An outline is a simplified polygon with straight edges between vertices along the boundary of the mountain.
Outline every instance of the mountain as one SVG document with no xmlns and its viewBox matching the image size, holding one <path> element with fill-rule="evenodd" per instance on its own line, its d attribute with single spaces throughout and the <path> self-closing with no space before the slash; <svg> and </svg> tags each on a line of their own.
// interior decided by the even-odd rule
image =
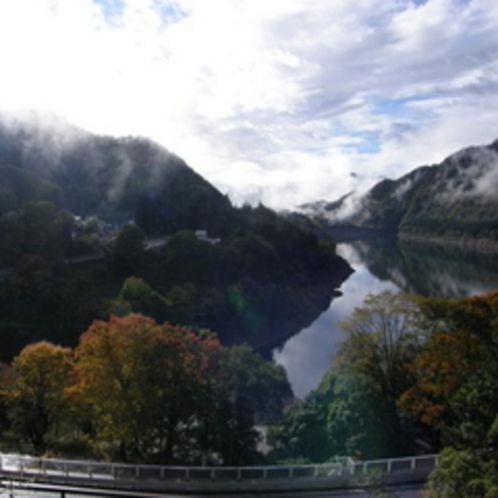
<svg viewBox="0 0 498 498">
<path fill-rule="evenodd" d="M 137 137 L 117 138 L 90 134 L 56 118 L 44 118 L 36 115 L 36 119 L 0 120 L 0 168 L 10 167 L 10 177 L 18 170 L 15 182 L 18 188 L 12 190 L 12 180 L 9 185 L 0 184 L 0 215 L 7 187 L 16 199 L 9 198 L 7 202 L 18 208 L 28 200 L 45 199 L 58 202 L 71 213 L 84 217 L 92 215 L 108 222 L 118 224 L 132 219 L 148 234 L 172 232 L 183 228 L 192 229 L 205 229 L 214 234 L 220 234 L 224 232 L 232 214 L 232 207 L 229 200 L 175 155 L 150 140 Z M 43 181 L 45 192 L 40 193 L 37 186 L 29 186 L 39 181 Z M 20 177 L 21 173 L 30 180 L 23 183 Z"/>
<path fill-rule="evenodd" d="M 334 202 L 319 202 L 302 206 L 302 211 L 314 220 L 316 224 L 325 227 L 339 238 L 365 236 L 376 234 L 418 239 L 435 239 L 468 243 L 493 244 L 498 241 L 498 140 L 489 145 L 466 148 L 450 156 L 438 165 L 422 166 L 396 180 L 385 179 L 375 185 L 364 194 L 351 193 Z"/>
<path fill-rule="evenodd" d="M 0 361 L 8 361 L 27 343 L 42 339 L 73 346 L 77 338 L 96 319 L 106 319 L 112 314 L 142 313 L 161 321 L 215 331 L 225 344 L 248 343 L 265 351 L 306 327 L 327 309 L 339 286 L 353 270 L 336 254 L 333 242 L 320 240 L 312 233 L 263 206 L 237 208 L 213 186 L 196 173 L 181 159 L 148 139 L 134 137 L 118 138 L 92 135 L 57 119 L 31 119 L 26 120 L 0 120 Z"/>
</svg>

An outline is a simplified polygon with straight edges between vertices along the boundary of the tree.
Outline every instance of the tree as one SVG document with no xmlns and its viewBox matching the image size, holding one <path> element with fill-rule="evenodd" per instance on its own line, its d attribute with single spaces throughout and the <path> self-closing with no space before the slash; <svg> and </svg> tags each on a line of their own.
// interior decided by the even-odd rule
<svg viewBox="0 0 498 498">
<path fill-rule="evenodd" d="M 73 365 L 73 359 L 71 350 L 45 342 L 40 342 L 25 347 L 12 363 L 11 381 L 6 387 L 4 391 L 14 432 L 24 439 L 28 439 L 36 453 L 42 453 L 46 448 L 48 436 L 64 418 L 65 413 L 68 407 L 66 393 L 72 379 Z"/>
<path fill-rule="evenodd" d="M 335 372 L 336 378 L 333 386 L 332 399 L 326 407 L 326 429 L 329 446 L 329 458 L 334 455 L 357 455 L 364 459 L 379 458 L 385 458 L 396 455 L 413 453 L 413 443 L 411 435 L 406 427 L 402 426 L 400 417 L 392 400 L 382 394 L 375 382 L 367 376 L 348 369 Z"/>
<path fill-rule="evenodd" d="M 115 271 L 120 275 L 126 276 L 131 274 L 139 268 L 145 251 L 145 234 L 140 228 L 133 224 L 129 224 L 122 227 L 113 245 L 111 256 L 111 261 Z"/>
<path fill-rule="evenodd" d="M 369 377 L 357 373 L 346 368 L 340 369 L 332 367 L 324 376 L 318 388 L 310 393 L 304 401 L 293 406 L 285 415 L 283 419 L 271 433 L 276 447 L 275 457 L 285 460 L 311 462 L 321 462 L 328 461 L 336 456 L 357 455 L 363 458 L 376 458 L 389 457 L 403 451 L 398 438 L 399 427 L 393 417 L 392 403 L 383 396 Z"/>
<path fill-rule="evenodd" d="M 96 321 L 82 337 L 76 351 L 78 381 L 76 387 L 77 395 L 90 407 L 91 415 L 95 428 L 97 442 L 119 441 L 122 458 L 128 459 L 172 461 L 174 451 L 195 419 L 197 396 L 201 397 L 202 391 L 204 357 L 202 353 L 205 341 L 187 330 L 165 324 L 160 326 L 152 319 L 139 315 L 131 315 L 122 318 L 112 317 L 108 322 Z"/>
<path fill-rule="evenodd" d="M 498 468 L 496 454 L 493 459 L 483 458 L 477 452 L 467 449 L 458 450 L 452 447 L 447 447 L 440 453 L 437 469 L 431 474 L 428 483 L 428 496 L 434 498 L 490 498 L 498 496 Z"/>
<path fill-rule="evenodd" d="M 388 423 L 388 428 L 393 441 L 397 442 L 396 454 L 403 454 L 413 450 L 412 428 L 401 412 L 398 406 L 398 398 L 413 384 L 413 374 L 407 366 L 420 350 L 430 334 L 431 324 L 425 320 L 420 307 L 420 300 L 414 296 L 385 292 L 378 295 L 367 296 L 363 307 L 355 309 L 352 315 L 342 325 L 348 336 L 339 349 L 336 362 L 343 371 L 351 373 L 356 378 L 361 377 L 366 380 L 362 384 L 371 386 L 384 407 L 384 416 Z"/>
<path fill-rule="evenodd" d="M 419 352 L 408 365 L 414 380 L 412 385 L 400 396 L 400 408 L 423 423 L 438 430 L 442 430 L 453 425 L 455 421 L 455 415 L 452 411 L 452 400 L 475 374 L 481 370 L 484 374 L 493 362 L 494 352 L 496 352 L 494 325 L 498 309 L 495 292 L 482 296 L 457 300 L 428 298 L 421 301 L 421 310 L 433 325 L 431 334 Z"/>
<path fill-rule="evenodd" d="M 123 284 L 119 297 L 123 301 L 128 302 L 131 306 L 133 311 L 137 313 L 142 313 L 153 317 L 158 320 L 163 320 L 167 318 L 168 312 L 171 306 L 171 303 L 148 285 L 143 279 L 136 277 L 128 277 Z"/>
<path fill-rule="evenodd" d="M 245 465 L 255 461 L 258 435 L 254 428 L 256 423 L 270 423 L 276 421 L 281 415 L 284 406 L 292 400 L 292 392 L 283 368 L 264 359 L 247 346 L 223 348 L 217 355 L 217 360 L 213 366 L 215 381 L 209 384 L 207 409 L 204 413 L 203 426 L 209 425 L 209 439 L 210 448 L 220 455 L 224 465 Z"/>
<path fill-rule="evenodd" d="M 405 365 L 413 358 L 424 342 L 429 330 L 429 325 L 422 321 L 422 315 L 416 297 L 404 294 L 396 294 L 387 291 L 377 295 L 370 295 L 365 298 L 363 307 L 355 309 L 352 315 L 340 325 L 348 335 L 340 347 L 337 359 L 339 363 L 348 364 L 351 369 L 372 379 L 382 395 L 394 400 L 410 386 L 410 374 Z"/>
<path fill-rule="evenodd" d="M 330 370 L 323 378 L 318 388 L 311 392 L 304 401 L 296 401 L 288 409 L 281 420 L 270 429 L 268 437 L 274 449 L 272 456 L 279 460 L 298 462 L 323 462 L 329 460 L 333 455 L 341 453 L 341 441 L 330 439 L 327 428 L 327 420 L 328 408 L 334 397 L 335 377 Z"/>
<path fill-rule="evenodd" d="M 498 385 L 498 362 L 497 358 L 498 336 L 497 320 L 498 312 L 498 292 L 493 292 L 480 296 L 458 300 L 429 300 L 426 305 L 433 318 L 438 320 L 439 328 L 412 366 L 417 369 L 417 383 L 407 392 L 404 400 L 426 423 L 439 429 L 444 448 L 440 455 L 439 465 L 429 480 L 430 495 L 441 498 L 473 497 L 490 497 L 498 495 Z"/>
<path fill-rule="evenodd" d="M 400 396 L 400 406 L 402 410 L 418 419 L 425 424 L 440 429 L 448 422 L 450 400 L 460 387 L 469 374 L 473 373 L 482 358 L 482 346 L 476 338 L 463 331 L 455 331 L 453 332 L 438 332 L 433 334 L 423 349 L 411 363 L 409 367 L 415 378 L 415 383 Z"/>
<path fill-rule="evenodd" d="M 324 376 L 318 389 L 312 392 L 302 403 L 288 412 L 280 426 L 274 433 L 283 457 L 315 460 L 327 460 L 335 455 L 360 454 L 365 458 L 378 458 L 414 452 L 414 440 L 413 429 L 398 408 L 398 397 L 413 383 L 412 374 L 405 365 L 413 359 L 422 346 L 427 329 L 421 316 L 418 299 L 413 296 L 386 292 L 381 294 L 368 296 L 361 308 L 357 308 L 342 326 L 347 335 L 340 345 L 332 367 Z"/>
</svg>

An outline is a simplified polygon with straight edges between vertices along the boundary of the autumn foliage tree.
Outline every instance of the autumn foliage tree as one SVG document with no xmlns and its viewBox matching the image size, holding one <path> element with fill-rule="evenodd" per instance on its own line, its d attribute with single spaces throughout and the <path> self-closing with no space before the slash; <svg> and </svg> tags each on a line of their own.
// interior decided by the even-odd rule
<svg viewBox="0 0 498 498">
<path fill-rule="evenodd" d="M 75 353 L 77 361 L 77 383 L 74 389 L 91 408 L 91 416 L 98 441 L 119 441 L 122 457 L 126 459 L 149 459 L 154 454 L 163 454 L 166 460 L 171 459 L 175 443 L 186 426 L 179 427 L 180 422 L 188 421 L 194 415 L 192 397 L 200 389 L 202 369 L 202 340 L 187 330 L 167 325 L 159 325 L 151 319 L 138 315 L 131 315 L 122 318 L 112 317 L 108 322 L 96 321 L 82 337 Z"/>
<path fill-rule="evenodd" d="M 256 418 L 269 410 L 275 415 L 291 395 L 290 387 L 282 369 L 262 359 L 247 348 L 223 348 L 212 333 L 204 332 L 195 334 L 188 329 L 167 324 L 158 324 L 150 318 L 135 314 L 124 317 L 113 317 L 108 321 L 96 321 L 82 337 L 75 351 L 76 363 L 76 382 L 72 389 L 72 395 L 82 407 L 81 413 L 90 420 L 95 442 L 107 444 L 111 441 L 119 443 L 121 457 L 126 460 L 171 462 L 218 454 L 224 462 L 248 461 L 254 452 L 256 441 L 253 428 Z"/>
<path fill-rule="evenodd" d="M 68 403 L 67 390 L 71 383 L 74 364 L 71 350 L 45 342 L 41 342 L 26 346 L 13 361 L 8 376 L 10 382 L 5 383 L 5 371 L 2 394 L 7 404 L 10 408 L 9 412 L 14 433 L 21 441 L 26 440 L 30 442 L 35 452 L 40 453 L 46 449 L 48 434 L 53 434 L 59 423 L 63 421 L 67 415 Z"/>
<path fill-rule="evenodd" d="M 498 334 L 498 292 L 491 292 L 480 296 L 456 300 L 427 300 L 424 306 L 425 313 L 438 323 L 438 330 L 431 338 L 424 349 L 414 361 L 412 367 L 417 375 L 415 385 L 403 395 L 400 401 L 402 406 L 429 426 L 440 431 L 443 449 L 441 453 L 438 467 L 430 479 L 431 496 L 443 498 L 478 497 L 497 496 L 498 490 Z"/>
<path fill-rule="evenodd" d="M 75 351 L 44 342 L 34 344 L 25 348 L 10 365 L 0 368 L 0 404 L 6 405 L 12 431 L 20 444 L 27 441 L 37 453 L 42 453 L 54 443 L 84 443 L 87 450 L 127 461 L 144 462 L 221 462 L 225 464 L 244 464 L 254 462 L 258 457 L 256 452 L 257 436 L 254 426 L 257 422 L 273 421 L 280 416 L 284 405 L 291 399 L 292 393 L 284 371 L 281 367 L 265 360 L 247 347 L 226 348 L 221 345 L 214 333 L 205 330 L 195 331 L 166 323 L 160 325 L 152 319 L 138 314 L 122 317 L 113 316 L 107 321 L 95 321 L 81 337 Z"/>
<path fill-rule="evenodd" d="M 483 368 L 491 351 L 496 348 L 493 329 L 497 314 L 496 292 L 487 295 L 463 299 L 440 299 L 428 298 L 421 301 L 421 311 L 432 324 L 434 329 L 425 342 L 423 347 L 408 365 L 415 381 L 400 397 L 399 404 L 402 410 L 429 426 L 443 431 L 453 423 L 452 401 L 470 378 Z"/>
<path fill-rule="evenodd" d="M 451 487 L 449 481 L 462 482 L 462 462 L 473 462 L 474 472 L 467 475 L 469 481 L 480 474 L 487 477 L 478 481 L 482 489 L 491 489 L 488 481 L 498 485 L 498 479 L 490 479 L 498 467 L 498 350 L 498 292 L 462 299 L 428 298 L 385 292 L 367 297 L 363 305 L 355 310 L 343 324 L 346 335 L 339 347 L 333 364 L 318 388 L 301 404 L 289 411 L 281 424 L 274 432 L 275 440 L 282 457 L 305 459 L 326 459 L 335 454 L 360 454 L 365 459 L 425 451 L 438 452 L 443 448 L 442 465 L 435 475 L 434 482 L 438 489 L 455 489 L 455 494 L 442 494 L 436 496 L 475 496 L 461 494 L 461 486 Z"/>
<path fill-rule="evenodd" d="M 432 335 L 423 349 L 410 364 L 409 368 L 415 379 L 415 383 L 398 398 L 401 409 L 415 417 L 425 424 L 439 429 L 443 427 L 448 420 L 449 415 L 448 411 L 451 398 L 459 389 L 469 374 L 474 372 L 482 356 L 482 345 L 477 338 L 470 335 L 464 331 L 438 332 Z"/>
</svg>

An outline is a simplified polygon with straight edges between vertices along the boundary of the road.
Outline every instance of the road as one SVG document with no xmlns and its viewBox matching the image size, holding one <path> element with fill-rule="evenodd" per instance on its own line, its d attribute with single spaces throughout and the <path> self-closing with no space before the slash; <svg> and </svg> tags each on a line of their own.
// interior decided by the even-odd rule
<svg viewBox="0 0 498 498">
<path fill-rule="evenodd" d="M 103 253 L 94 253 L 86 255 L 77 257 L 69 258 L 64 259 L 64 264 L 68 265 L 72 265 L 101 260 L 105 257 Z M 164 237 L 152 238 L 146 239 L 144 244 L 146 250 L 157 250 L 165 246 L 168 242 L 171 237 L 169 235 Z M 0 280 L 8 276 L 14 272 L 15 267 L 4 267 L 0 269 Z M 0 493 L 0 497 L 2 496 Z"/>
<path fill-rule="evenodd" d="M 207 495 L 202 494 L 192 495 L 150 493 L 133 491 L 108 491 L 96 489 L 36 484 L 25 483 L 21 484 L 4 481 L 0 485 L 0 497 L 19 498 L 81 498 L 90 496 L 96 498 L 156 498 L 160 497 L 169 498 L 201 498 Z M 272 493 L 249 493 L 242 495 L 248 498 L 258 497 L 263 498 L 372 498 L 376 496 L 381 496 L 387 498 L 422 498 L 422 486 L 405 486 L 395 489 L 385 490 L 383 495 L 376 495 L 363 490 L 358 490 L 327 492 L 301 492 L 270 494 Z M 218 495 L 209 494 L 209 498 L 240 498 L 241 494 L 226 494 Z M 33 489 L 24 489 L 30 487 Z"/>
</svg>

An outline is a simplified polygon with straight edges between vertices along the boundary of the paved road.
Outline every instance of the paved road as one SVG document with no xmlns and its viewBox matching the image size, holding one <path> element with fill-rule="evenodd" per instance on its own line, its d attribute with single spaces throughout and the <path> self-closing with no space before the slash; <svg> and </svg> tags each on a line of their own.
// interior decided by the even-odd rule
<svg viewBox="0 0 498 498">
<path fill-rule="evenodd" d="M 94 253 L 87 255 L 64 259 L 64 264 L 68 265 L 72 265 L 95 261 L 104 259 L 104 253 Z M 170 236 L 161 237 L 146 239 L 145 246 L 146 250 L 155 250 L 159 249 L 163 247 L 167 244 L 171 237 Z M 13 273 L 14 267 L 0 268 L 0 279 L 4 278 L 8 276 Z M 2 496 L 0 493 L 0 497 Z"/>
<path fill-rule="evenodd" d="M 74 487 L 66 487 L 40 484 L 36 485 L 36 489 L 24 489 L 20 487 L 15 483 L 4 482 L 0 483 L 0 497 L 19 498 L 33 498 L 37 497 L 44 498 L 82 498 L 91 496 L 95 498 L 108 498 L 112 497 L 117 498 L 157 498 L 161 496 L 165 498 L 186 498 L 186 495 L 176 494 L 168 494 L 142 493 L 135 491 L 128 492 L 126 491 L 106 491 L 95 489 L 85 489 Z M 253 493 L 243 494 L 248 498 L 367 498 L 371 498 L 375 496 L 371 493 L 361 490 L 349 490 L 351 491 L 321 492 L 308 492 L 280 493 L 276 494 L 266 493 Z M 387 498 L 422 498 L 422 487 L 418 486 L 406 486 L 395 489 L 386 490 L 384 496 Z M 240 494 L 231 494 L 215 495 L 209 494 L 209 498 L 240 498 Z M 207 495 L 187 495 L 191 498 L 201 498 Z"/>
</svg>

